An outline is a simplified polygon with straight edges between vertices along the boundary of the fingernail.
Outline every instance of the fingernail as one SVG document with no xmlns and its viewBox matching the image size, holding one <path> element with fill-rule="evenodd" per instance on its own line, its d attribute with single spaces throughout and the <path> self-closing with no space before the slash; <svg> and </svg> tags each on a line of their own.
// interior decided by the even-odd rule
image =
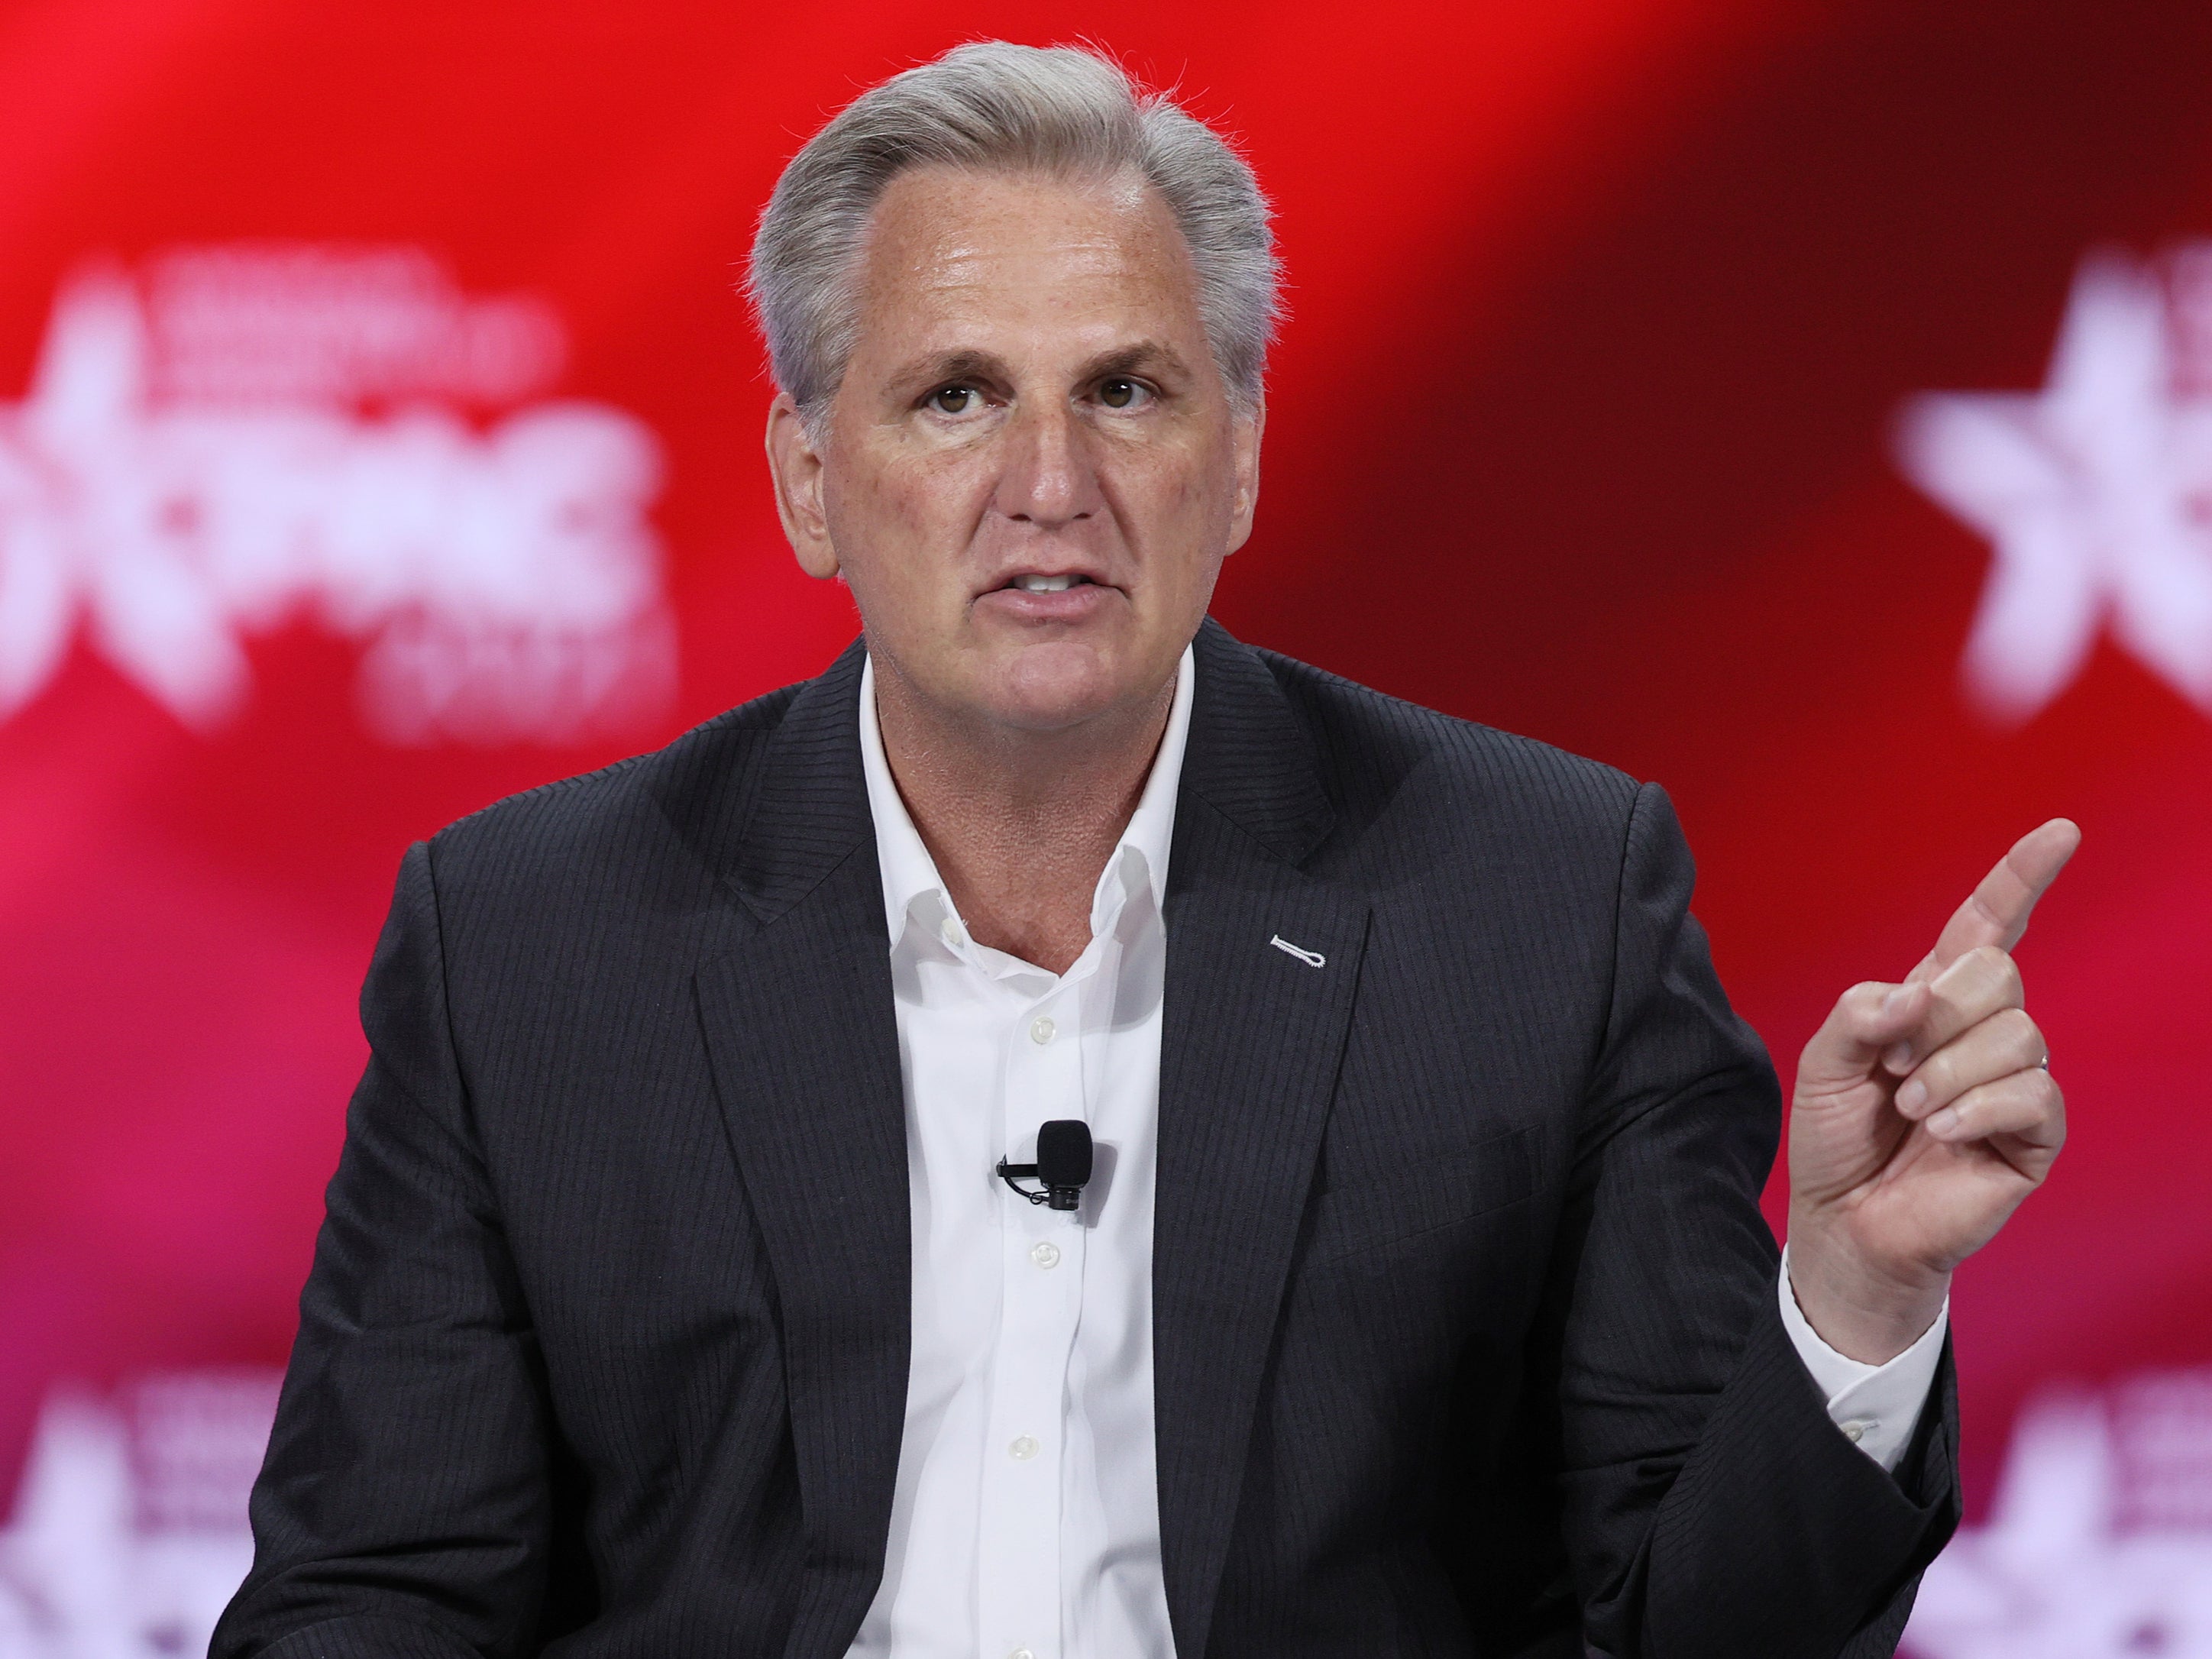
<svg viewBox="0 0 2212 1659">
<path fill-rule="evenodd" d="M 1902 1010 L 1911 999 L 1914 988 L 1910 985 L 1899 985 L 1887 993 L 1881 1007 L 1881 1012 L 1884 1017 L 1894 1015 Z"/>
<path fill-rule="evenodd" d="M 1956 1130 L 1960 1121 L 1960 1113 L 1955 1107 L 1947 1107 L 1935 1114 L 1927 1120 L 1927 1126 L 1930 1132 L 1939 1137 L 1948 1137 Z"/>
<path fill-rule="evenodd" d="M 1908 1115 L 1914 1114 L 1924 1105 L 1929 1095 L 1927 1085 L 1920 1079 L 1915 1078 L 1908 1080 L 1899 1090 L 1896 1097 L 1896 1104 L 1899 1111 Z"/>
<path fill-rule="evenodd" d="M 1890 1047 L 1884 1054 L 1883 1060 L 1886 1066 L 1894 1072 L 1901 1073 L 1910 1068 L 1911 1058 L 1911 1046 L 1909 1041 L 1900 1041 Z"/>
</svg>

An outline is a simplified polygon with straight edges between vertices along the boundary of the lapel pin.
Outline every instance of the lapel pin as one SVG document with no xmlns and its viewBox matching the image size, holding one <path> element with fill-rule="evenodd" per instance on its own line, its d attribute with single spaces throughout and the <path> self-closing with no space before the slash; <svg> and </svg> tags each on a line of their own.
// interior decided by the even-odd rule
<svg viewBox="0 0 2212 1659">
<path fill-rule="evenodd" d="M 1310 967 L 1318 969 L 1325 966 L 1327 958 L 1322 953 L 1304 949 L 1288 941 L 1276 934 L 1269 940 L 1273 945 Z"/>
</svg>

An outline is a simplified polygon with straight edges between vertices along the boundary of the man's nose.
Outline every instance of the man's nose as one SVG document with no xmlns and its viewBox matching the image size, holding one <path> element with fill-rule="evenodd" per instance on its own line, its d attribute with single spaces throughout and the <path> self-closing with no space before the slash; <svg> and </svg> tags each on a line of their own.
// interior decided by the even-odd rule
<svg viewBox="0 0 2212 1659">
<path fill-rule="evenodd" d="M 1091 436 L 1075 412 L 1058 399 L 1018 407 L 1007 433 L 1008 447 L 994 503 L 1004 517 L 1052 531 L 1093 515 L 1102 506 Z"/>
</svg>

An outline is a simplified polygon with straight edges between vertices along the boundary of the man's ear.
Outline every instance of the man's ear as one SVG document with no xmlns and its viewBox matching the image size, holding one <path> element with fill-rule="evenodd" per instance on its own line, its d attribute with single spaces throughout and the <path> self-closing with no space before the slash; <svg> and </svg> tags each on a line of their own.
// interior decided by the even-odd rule
<svg viewBox="0 0 2212 1659">
<path fill-rule="evenodd" d="M 790 396 L 780 391 L 770 405 L 764 442 L 780 520 L 803 570 L 819 580 L 835 577 L 841 568 L 830 539 L 823 504 L 823 460 Z"/>
<path fill-rule="evenodd" d="M 1236 489 L 1227 550 L 1232 554 L 1250 537 L 1259 490 L 1261 452 L 1266 417 L 1265 398 L 1256 401 L 1249 415 L 1237 415 L 1231 419 Z"/>
</svg>

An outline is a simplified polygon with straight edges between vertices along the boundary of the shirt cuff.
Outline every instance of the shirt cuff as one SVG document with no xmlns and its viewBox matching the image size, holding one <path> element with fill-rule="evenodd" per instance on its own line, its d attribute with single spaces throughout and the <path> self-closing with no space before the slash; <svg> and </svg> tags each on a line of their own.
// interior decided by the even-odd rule
<svg viewBox="0 0 2212 1659">
<path fill-rule="evenodd" d="M 1786 1244 L 1778 1285 L 1782 1321 L 1798 1355 L 1822 1393 L 1831 1420 L 1865 1454 L 1893 1474 L 1912 1435 L 1935 1379 L 1948 1327 L 1948 1298 L 1928 1329 L 1908 1348 L 1881 1366 L 1855 1360 L 1834 1350 L 1814 1331 L 1799 1307 L 1790 1283 Z"/>
</svg>

